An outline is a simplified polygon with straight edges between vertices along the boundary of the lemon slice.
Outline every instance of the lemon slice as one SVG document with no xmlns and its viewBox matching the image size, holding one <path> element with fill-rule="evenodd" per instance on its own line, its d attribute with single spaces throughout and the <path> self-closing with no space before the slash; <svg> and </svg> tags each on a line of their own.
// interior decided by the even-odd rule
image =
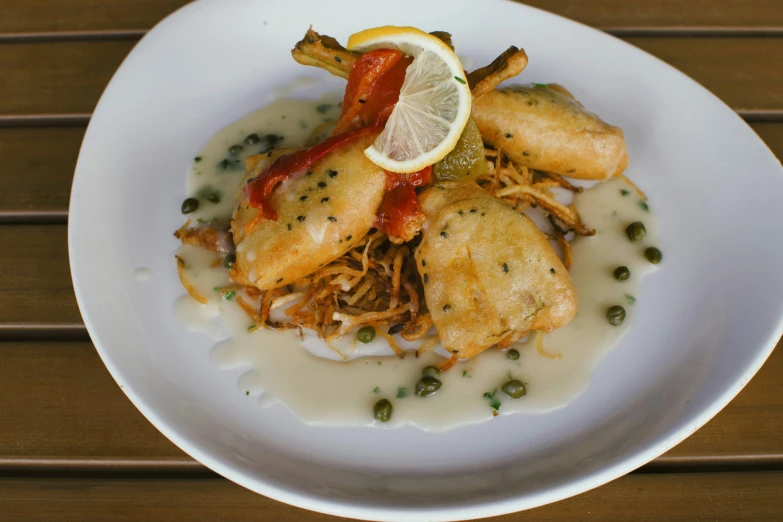
<svg viewBox="0 0 783 522">
<path fill-rule="evenodd" d="M 398 101 L 383 131 L 372 145 L 365 150 L 365 154 L 372 162 L 388 171 L 400 173 L 416 172 L 444 158 L 455 146 L 470 116 L 471 110 L 471 94 L 462 65 L 453 50 L 438 38 L 413 27 L 384 26 L 359 32 L 349 38 L 347 48 L 352 51 L 366 52 L 377 49 L 396 49 L 415 58 L 407 70 Z"/>
</svg>

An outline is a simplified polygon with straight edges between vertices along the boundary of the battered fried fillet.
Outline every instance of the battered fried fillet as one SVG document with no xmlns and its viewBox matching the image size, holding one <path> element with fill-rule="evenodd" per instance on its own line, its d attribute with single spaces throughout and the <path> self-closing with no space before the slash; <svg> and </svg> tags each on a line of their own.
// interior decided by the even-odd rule
<svg viewBox="0 0 783 522">
<path fill-rule="evenodd" d="M 603 122 L 598 116 L 585 110 L 564 88 L 554 85 L 550 87 L 514 86 L 494 90 L 474 98 L 472 113 L 480 132 L 486 143 L 501 149 L 515 162 L 520 165 L 573 178 L 593 180 L 604 180 L 622 173 L 628 165 L 628 156 L 624 136 L 621 129 Z"/>
<path fill-rule="evenodd" d="M 443 347 L 462 358 L 471 358 L 497 343 L 508 344 L 532 330 L 550 331 L 565 325 L 574 317 L 577 309 L 577 296 L 568 273 L 545 237 L 528 217 L 473 183 L 441 182 L 426 189 L 419 197 L 420 206 L 427 219 L 422 241 L 415 254 L 418 270 L 424 283 L 425 298 Z"/>
<path fill-rule="evenodd" d="M 281 184 L 271 196 L 271 201 L 278 214 L 278 221 L 258 220 L 245 234 L 245 227 L 260 213 L 246 202 L 245 188 L 238 194 L 232 223 L 232 232 L 236 247 L 236 263 L 231 275 L 236 282 L 265 290 L 280 287 L 313 273 L 322 266 L 340 257 L 365 236 L 372 226 L 385 191 L 385 172 L 367 159 L 363 151 L 377 136 L 372 135 L 338 149 L 310 169 Z M 243 185 L 283 153 L 291 151 L 279 150 L 272 153 L 271 158 L 265 155 L 248 158 L 248 170 Z"/>
</svg>

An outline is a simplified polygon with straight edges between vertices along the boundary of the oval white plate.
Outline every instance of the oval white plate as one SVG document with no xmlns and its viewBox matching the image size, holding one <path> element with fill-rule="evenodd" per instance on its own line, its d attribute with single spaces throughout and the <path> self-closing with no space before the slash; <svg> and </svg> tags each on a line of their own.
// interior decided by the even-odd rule
<svg viewBox="0 0 783 522">
<path fill-rule="evenodd" d="M 80 309 L 98 351 L 117 382 L 146 417 L 179 447 L 218 473 L 258 493 L 305 508 L 344 516 L 382 520 L 440 520 L 485 517 L 534 507 L 586 491 L 637 468 L 683 440 L 726 405 L 761 366 L 780 335 L 783 310 L 783 243 L 767 236 L 765 224 L 783 221 L 783 169 L 765 145 L 735 113 L 689 78 L 646 53 L 598 31 L 535 9 L 500 0 L 398 0 L 393 9 L 377 9 L 359 0 L 328 7 L 317 1 L 212 0 L 193 3 L 163 21 L 138 44 L 112 79 L 94 113 L 80 153 L 71 197 L 69 241 L 71 269 Z M 564 83 L 587 107 L 625 130 L 632 160 L 628 175 L 647 191 L 658 213 L 665 261 L 651 284 L 642 284 L 632 331 L 598 365 L 588 390 L 565 408 L 547 414 L 503 416 L 486 423 L 431 435 L 417 429 L 317 428 L 306 426 L 281 407 L 266 408 L 236 392 L 236 373 L 217 371 L 209 361 L 210 340 L 184 331 L 173 316 L 173 303 L 181 293 L 172 258 L 176 243 L 171 234 L 183 221 L 178 208 L 184 196 L 185 173 L 194 153 L 216 130 L 269 101 L 271 91 L 301 76 L 324 78 L 327 73 L 295 64 L 288 51 L 310 25 L 345 42 L 348 35 L 363 28 L 391 24 L 452 31 L 459 54 L 470 58 L 469 68 L 485 64 L 513 43 L 526 49 L 531 63 L 519 81 Z M 137 282 L 133 272 L 143 266 L 153 271 L 149 282 Z"/>
</svg>

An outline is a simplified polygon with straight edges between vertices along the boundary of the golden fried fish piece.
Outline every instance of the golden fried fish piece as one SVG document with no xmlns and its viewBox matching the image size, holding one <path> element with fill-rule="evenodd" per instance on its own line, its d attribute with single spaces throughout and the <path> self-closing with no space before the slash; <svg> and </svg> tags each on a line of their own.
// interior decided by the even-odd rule
<svg viewBox="0 0 783 522">
<path fill-rule="evenodd" d="M 231 229 L 236 247 L 236 263 L 231 275 L 240 284 L 251 285 L 263 290 L 284 286 L 314 272 L 322 266 L 340 257 L 365 236 L 372 227 L 385 191 L 385 172 L 367 159 L 363 151 L 377 136 L 372 135 L 339 148 L 308 170 L 282 183 L 273 193 L 270 199 L 278 214 L 278 221 L 262 219 L 250 226 L 246 234 L 245 228 L 260 212 L 248 204 L 244 187 L 237 196 Z M 247 172 L 242 186 L 265 169 L 276 158 L 290 150 L 276 150 L 269 156 L 255 156 L 248 159 Z"/>
<path fill-rule="evenodd" d="M 555 84 L 530 86 L 517 85 L 490 91 L 474 98 L 472 113 L 484 141 L 496 148 L 500 148 L 518 165 L 579 179 L 604 180 L 622 173 L 628 165 L 628 156 L 624 136 L 621 129 L 604 122 L 596 115 L 585 110 L 565 88 Z"/>
<path fill-rule="evenodd" d="M 431 186 L 419 196 L 420 206 L 427 219 L 422 241 L 415 254 L 417 267 L 423 281 L 426 302 L 444 348 L 462 358 L 470 358 L 498 343 L 508 344 L 532 330 L 550 331 L 565 325 L 574 317 L 577 307 L 577 295 L 567 271 L 544 235 L 526 215 L 472 183 L 440 182 Z"/>
</svg>

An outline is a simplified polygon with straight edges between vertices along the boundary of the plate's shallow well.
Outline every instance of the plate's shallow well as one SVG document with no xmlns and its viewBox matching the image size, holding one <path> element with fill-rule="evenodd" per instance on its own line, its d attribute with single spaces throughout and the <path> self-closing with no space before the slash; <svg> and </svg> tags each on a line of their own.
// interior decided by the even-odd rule
<svg viewBox="0 0 783 522">
<path fill-rule="evenodd" d="M 259 493 L 306 508 L 355 518 L 423 520 L 463 519 L 505 513 L 552 502 L 605 483 L 649 461 L 685 438 L 721 409 L 743 387 L 767 357 L 780 333 L 783 310 L 783 245 L 767 240 L 764 225 L 783 219 L 783 170 L 768 149 L 730 109 L 685 76 L 642 52 L 600 32 L 515 3 L 498 0 L 398 1 L 393 10 L 369 9 L 364 1 L 343 2 L 331 9 L 316 1 L 213 0 L 193 3 L 165 20 L 142 40 L 116 74 L 99 103 L 83 143 L 71 198 L 69 244 L 73 277 L 79 304 L 90 333 L 110 372 L 139 409 L 173 442 L 215 471 Z M 216 371 L 209 359 L 210 340 L 184 331 L 173 315 L 173 303 L 181 293 L 172 258 L 176 244 L 170 233 L 181 224 L 180 203 L 184 196 L 184 177 L 193 154 L 216 130 L 269 101 L 271 92 L 300 76 L 322 78 L 326 73 L 294 64 L 288 51 L 310 25 L 343 41 L 356 30 L 388 23 L 452 31 L 459 55 L 469 57 L 468 68 L 488 62 L 512 43 L 525 48 L 532 61 L 519 81 L 563 83 L 589 108 L 625 130 L 632 162 L 627 174 L 646 190 L 657 209 L 666 258 L 653 284 L 642 284 L 632 330 L 597 366 L 588 390 L 563 409 L 540 415 L 513 415 L 444 433 L 430 434 L 410 427 L 396 430 L 308 427 L 281 407 L 266 409 L 236 392 L 237 373 Z M 138 281 L 133 272 L 144 266 L 152 272 L 148 281 Z"/>
</svg>

